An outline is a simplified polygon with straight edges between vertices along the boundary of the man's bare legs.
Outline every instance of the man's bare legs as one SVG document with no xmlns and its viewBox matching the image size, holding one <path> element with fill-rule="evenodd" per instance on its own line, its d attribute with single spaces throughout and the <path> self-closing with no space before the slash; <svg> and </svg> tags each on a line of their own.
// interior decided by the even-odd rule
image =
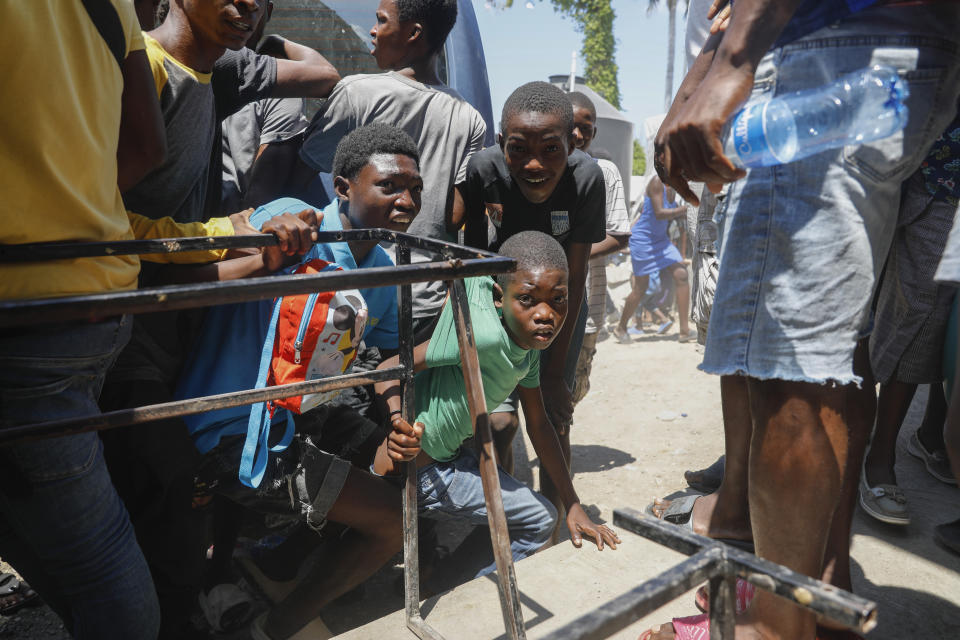
<svg viewBox="0 0 960 640">
<path fill-rule="evenodd" d="M 282 640 L 294 634 L 318 615 L 324 606 L 370 577 L 402 548 L 402 517 L 400 492 L 383 480 L 358 470 L 351 468 L 340 494 L 328 514 L 328 520 L 346 525 L 351 529 L 342 539 L 339 552 L 334 560 L 314 568 L 290 595 L 272 609 L 266 621 L 266 633 L 275 640 Z"/>
<path fill-rule="evenodd" d="M 755 431 L 751 443 L 749 497 L 755 545 L 759 556 L 809 576 L 820 577 L 832 519 L 840 501 L 849 445 L 847 418 L 852 386 L 832 387 L 810 383 L 749 378 L 748 384 Z M 761 637 L 767 639 L 804 640 L 815 638 L 815 620 L 813 614 L 767 592 L 760 591 L 744 618 L 743 637 Z"/>
<path fill-rule="evenodd" d="M 847 397 L 847 421 L 849 432 L 849 440 L 847 457 L 839 503 L 833 517 L 824 557 L 821 580 L 845 590 L 852 591 L 850 568 L 850 548 L 852 524 L 857 502 L 860 472 L 864 454 L 878 409 L 876 385 L 870 365 L 867 338 L 859 342 L 854 355 L 854 373 L 862 377 L 863 381 L 859 389 L 854 385 L 845 386 Z"/>
</svg>

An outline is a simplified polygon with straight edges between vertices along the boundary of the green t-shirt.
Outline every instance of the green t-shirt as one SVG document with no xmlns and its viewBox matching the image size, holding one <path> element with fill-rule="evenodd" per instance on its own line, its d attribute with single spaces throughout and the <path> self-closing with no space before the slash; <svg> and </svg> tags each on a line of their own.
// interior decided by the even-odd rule
<svg viewBox="0 0 960 640">
<path fill-rule="evenodd" d="M 462 442 L 473 435 L 473 426 L 470 417 L 452 308 L 447 300 L 426 352 L 427 369 L 416 375 L 415 384 L 417 420 L 425 425 L 421 446 L 434 460 L 447 461 L 455 458 Z M 493 301 L 493 279 L 488 276 L 464 279 L 481 371 L 487 410 L 493 410 L 505 400 L 517 385 L 532 388 L 539 386 L 539 352 L 524 349 L 516 345 L 508 336 Z"/>
</svg>

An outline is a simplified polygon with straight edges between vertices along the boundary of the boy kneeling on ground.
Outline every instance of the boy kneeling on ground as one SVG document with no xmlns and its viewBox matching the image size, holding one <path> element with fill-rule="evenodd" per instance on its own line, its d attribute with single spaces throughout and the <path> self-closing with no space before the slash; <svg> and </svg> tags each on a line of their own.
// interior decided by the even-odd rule
<svg viewBox="0 0 960 640">
<path fill-rule="evenodd" d="M 517 271 L 494 279 L 488 276 L 465 279 L 465 286 L 488 411 L 496 408 L 517 387 L 530 438 L 542 465 L 559 490 L 573 544 L 580 547 L 583 535 L 593 538 L 600 550 L 606 544 L 615 549 L 620 540 L 607 526 L 594 524 L 581 507 L 565 464 L 556 432 L 547 417 L 540 389 L 540 352 L 548 348 L 560 331 L 568 311 L 568 271 L 566 257 L 560 243 L 542 232 L 528 231 L 515 234 L 502 245 L 501 254 L 517 260 Z M 400 416 L 399 380 L 376 383 L 377 396 L 389 409 L 393 430 L 377 452 L 373 468 L 380 475 L 398 474 L 401 462 L 413 460 L 418 467 L 418 505 L 422 516 L 435 519 L 463 518 L 480 526 L 488 522 L 477 456 L 468 442 L 475 433 L 468 406 L 452 309 L 448 299 L 431 338 L 414 349 L 416 420 L 412 427 Z M 551 502 L 500 469 L 499 476 L 514 561 L 532 554 L 549 540 L 556 522 L 557 513 Z M 398 366 L 398 356 L 381 363 L 382 368 Z M 496 565 L 491 561 L 477 576 L 492 572 Z"/>
<path fill-rule="evenodd" d="M 402 548 L 401 500 L 395 487 L 321 448 L 331 444 L 324 429 L 350 437 L 358 430 L 376 431 L 376 426 L 358 413 L 346 417 L 344 408 L 323 404 L 295 419 L 297 434 L 286 450 L 271 449 L 259 488 L 252 489 L 237 478 L 251 408 L 241 407 L 192 416 L 187 420 L 197 448 L 204 454 L 197 481 L 215 493 L 256 511 L 302 518 L 317 531 L 328 520 L 348 526 L 335 556 L 313 568 L 294 590 L 266 615 L 258 618 L 250 629 L 254 640 L 331 637 L 317 616 L 324 606 L 368 578 Z M 422 187 L 417 147 L 407 134 L 394 127 L 374 124 L 354 130 L 340 142 L 334 162 L 336 200 L 323 211 L 319 229 L 382 228 L 404 232 L 419 210 Z M 181 380 L 179 398 L 222 393 L 254 387 L 257 368 L 271 316 L 270 300 L 215 308 L 207 318 L 198 347 Z M 367 331 L 355 330 L 357 342 L 361 333 L 365 344 L 395 353 L 398 343 L 397 307 L 394 287 L 348 291 L 347 299 L 362 296 L 367 318 Z M 315 244 L 306 255 L 317 258 L 346 269 L 394 265 L 384 249 L 374 242 Z M 280 268 L 278 257 L 265 254 L 240 258 L 220 270 L 219 278 L 240 277 Z M 266 217 L 289 219 L 307 205 L 295 199 L 282 199 L 261 207 L 251 216 L 252 224 Z M 283 432 L 283 417 L 273 414 L 274 437 Z M 254 331 L 240 330 L 253 317 Z M 347 419 L 355 429 L 341 429 Z M 316 218 L 300 213 L 299 220 Z"/>
</svg>

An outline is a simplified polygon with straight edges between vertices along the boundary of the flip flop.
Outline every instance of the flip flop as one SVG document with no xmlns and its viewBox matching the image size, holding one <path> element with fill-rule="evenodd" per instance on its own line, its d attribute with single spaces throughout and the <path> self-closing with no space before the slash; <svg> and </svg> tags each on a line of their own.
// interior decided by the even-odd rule
<svg viewBox="0 0 960 640">
<path fill-rule="evenodd" d="M 0 605 L 0 615 L 7 616 L 12 615 L 24 607 L 29 607 L 41 605 L 39 594 L 35 591 L 24 581 L 20 579 L 15 575 L 10 573 L 2 573 L 0 576 L 0 600 L 10 598 L 14 596 L 19 596 L 19 598 L 10 604 L 4 605 Z"/>
<path fill-rule="evenodd" d="M 740 578 L 736 578 L 736 614 L 744 613 L 754 598 L 756 591 L 756 587 L 752 584 Z M 709 613 L 709 592 L 706 584 L 698 589 L 695 595 L 695 605 L 702 613 Z"/>
<path fill-rule="evenodd" d="M 673 619 L 672 624 L 674 628 L 675 640 L 709 640 L 710 636 L 709 619 L 708 613 L 699 615 Z M 833 630 L 818 625 L 816 631 L 816 640 L 865 640 L 862 636 L 847 630 Z M 640 635 L 639 640 L 649 640 L 654 630 L 649 630 Z"/>
<path fill-rule="evenodd" d="M 275 581 L 266 576 L 259 568 L 254 560 L 248 556 L 241 556 L 236 559 L 238 567 L 248 582 L 264 596 L 271 604 L 275 604 L 286 598 L 296 587 L 299 579 L 283 582 Z"/>
<path fill-rule="evenodd" d="M 660 325 L 656 332 L 658 335 L 662 335 L 666 333 L 673 325 L 673 320 L 669 320 Z"/>
<path fill-rule="evenodd" d="M 692 511 L 695 501 L 703 495 L 700 494 L 689 494 L 672 500 L 660 519 L 667 522 L 681 526 L 693 531 L 692 518 Z M 751 553 L 755 553 L 754 541 L 724 538 L 711 538 L 717 541 Z M 645 509 L 648 514 L 653 515 L 653 503 Z"/>
</svg>

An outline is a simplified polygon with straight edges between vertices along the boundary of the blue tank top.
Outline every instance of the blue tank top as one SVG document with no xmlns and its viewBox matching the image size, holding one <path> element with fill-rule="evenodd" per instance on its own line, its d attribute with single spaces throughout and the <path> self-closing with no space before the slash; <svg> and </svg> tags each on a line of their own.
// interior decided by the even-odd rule
<svg viewBox="0 0 960 640">
<path fill-rule="evenodd" d="M 641 237 L 647 240 L 650 244 L 668 240 L 667 230 L 669 225 L 669 219 L 657 219 L 654 212 L 652 202 L 649 196 L 645 195 L 640 216 L 634 224 L 631 230 L 632 235 Z M 676 202 L 671 203 L 667 201 L 667 190 L 664 186 L 662 194 L 662 206 L 667 209 L 673 209 L 679 206 Z"/>
</svg>

